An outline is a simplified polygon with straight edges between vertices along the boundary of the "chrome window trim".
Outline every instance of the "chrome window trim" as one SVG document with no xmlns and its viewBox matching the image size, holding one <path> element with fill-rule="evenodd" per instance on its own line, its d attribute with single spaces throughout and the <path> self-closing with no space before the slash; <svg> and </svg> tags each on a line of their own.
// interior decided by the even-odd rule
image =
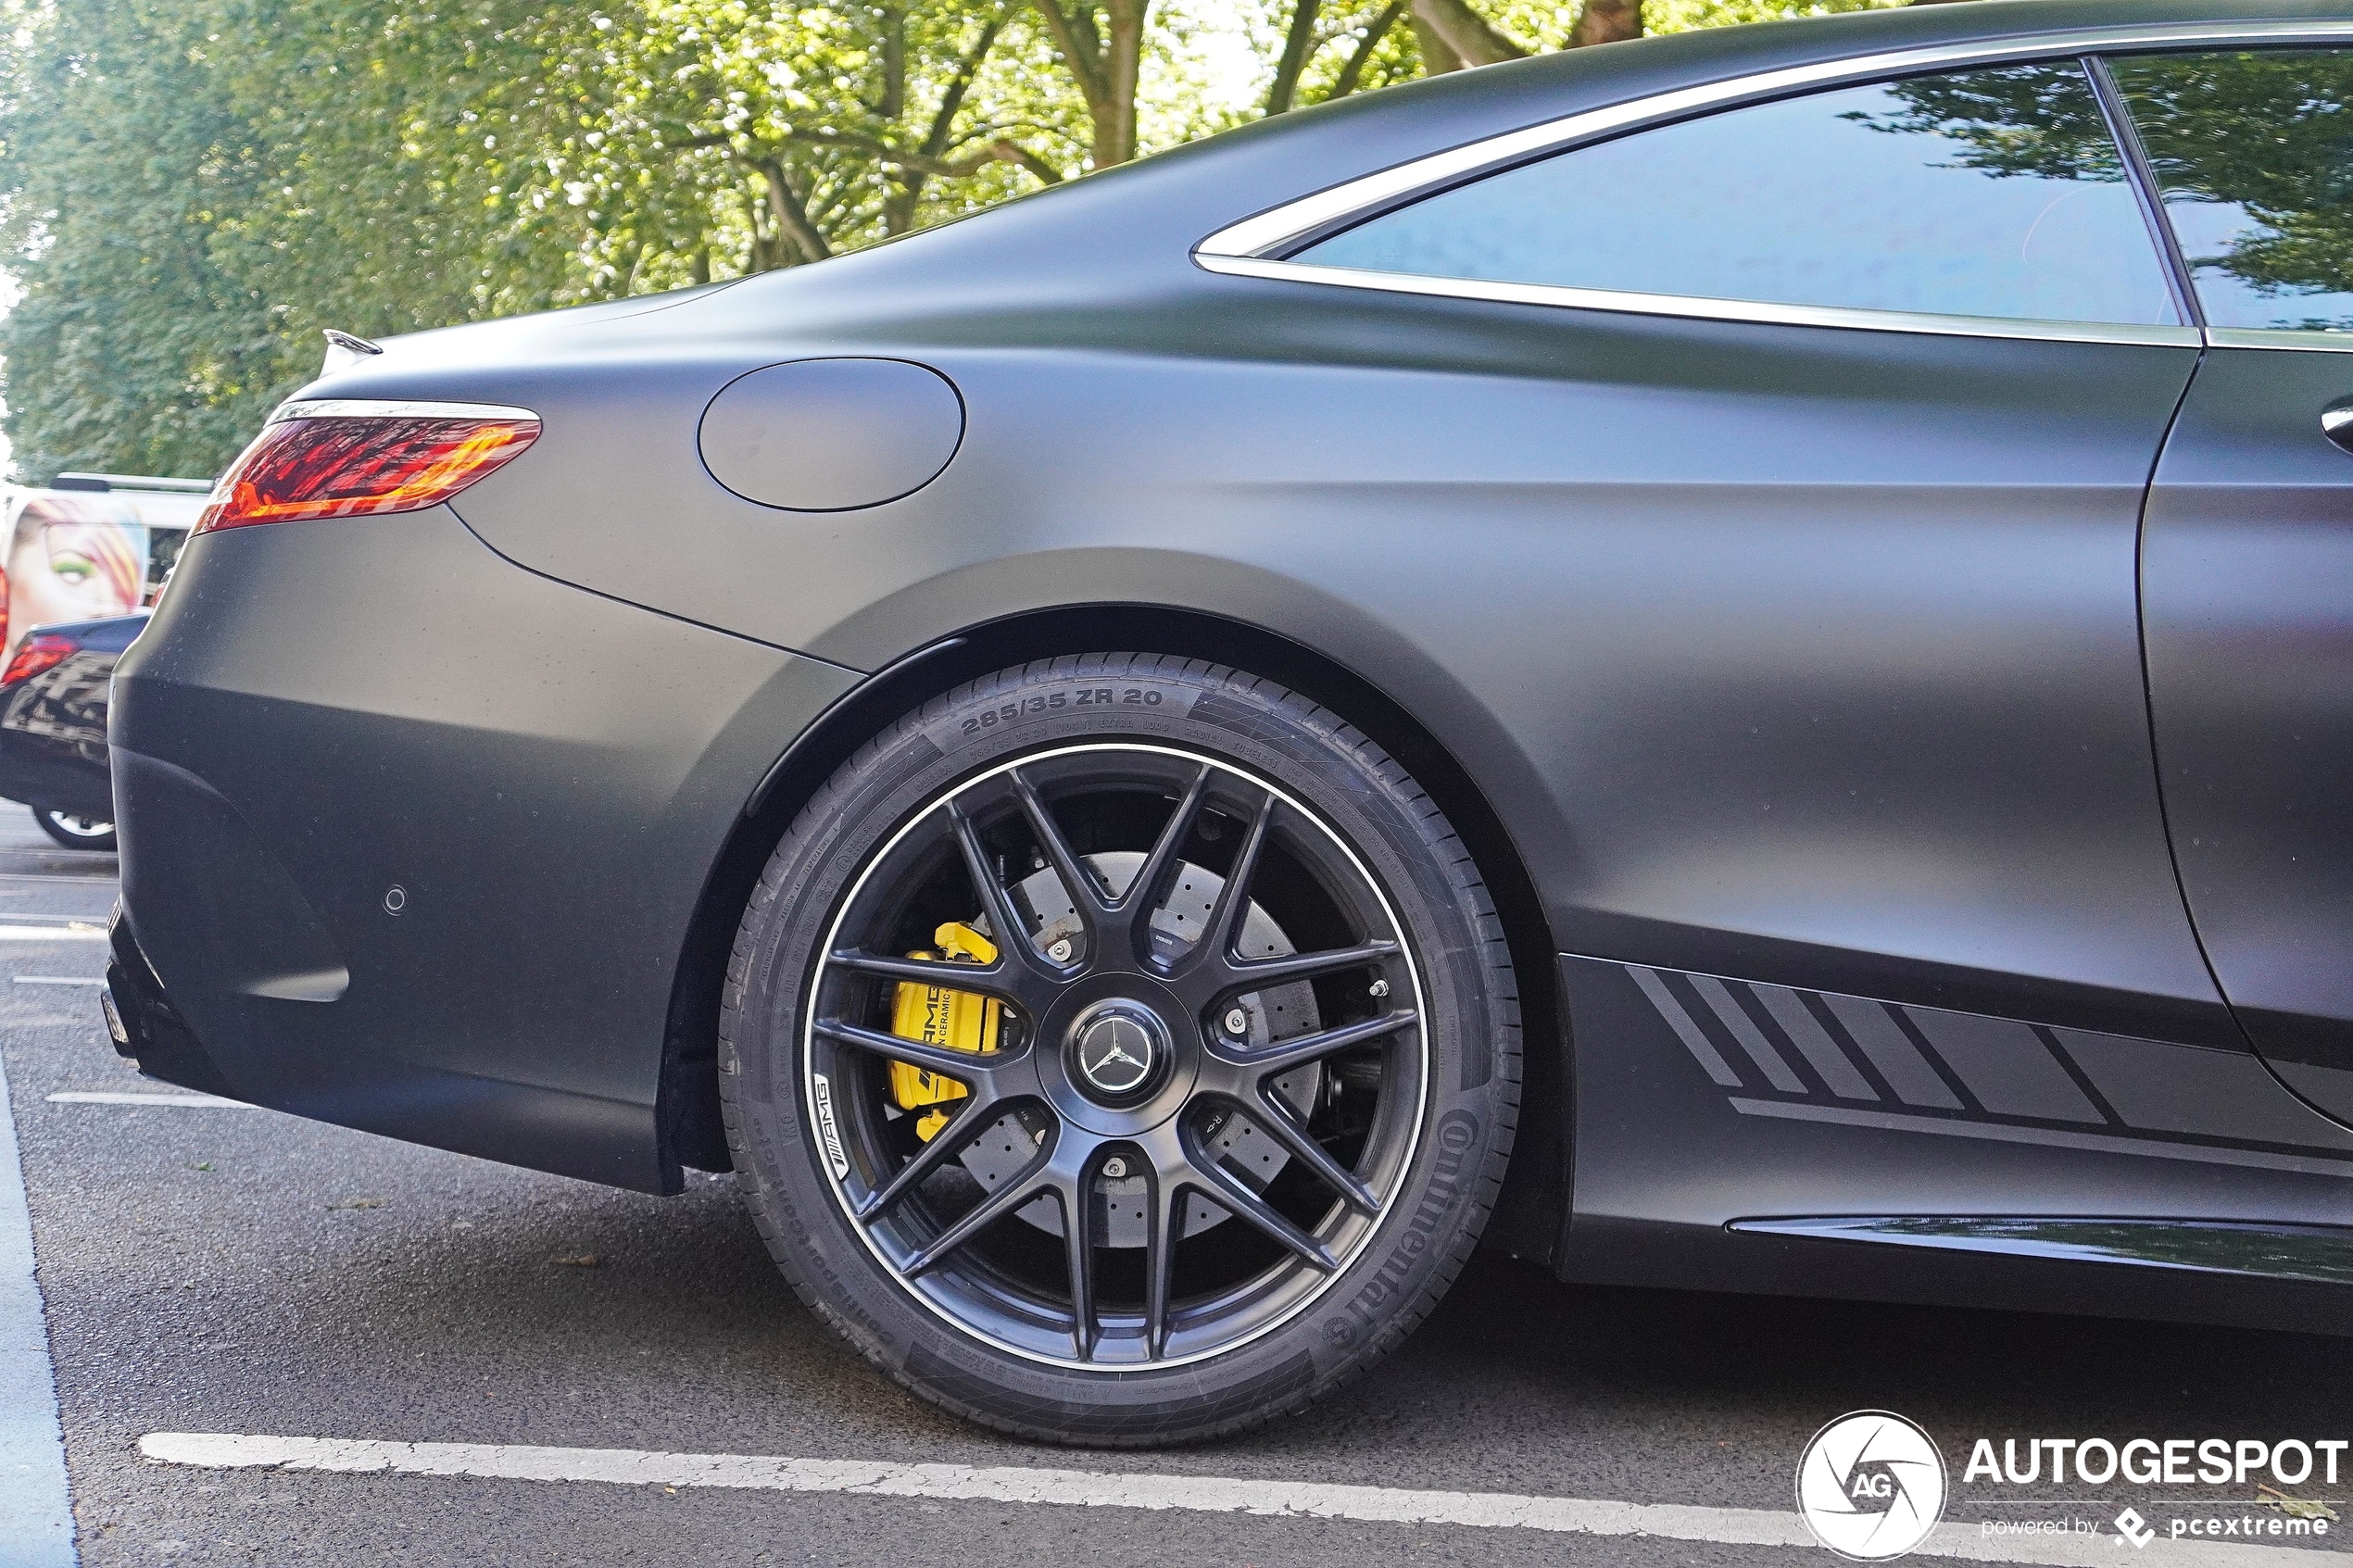
<svg viewBox="0 0 2353 1568">
<path fill-rule="evenodd" d="M 1351 223 L 1489 172 L 1615 133 L 1707 110 L 1873 78 L 2026 59 L 2205 45 L 2259 46 L 2353 40 L 2353 19 L 2319 19 L 2218 24 L 2199 22 L 2070 30 L 1817 61 L 1669 91 L 1530 126 L 1424 157 L 1300 197 L 1219 230 L 1196 244 L 1191 258 L 1205 270 L 1223 274 L 1432 295 L 1700 319 L 1988 337 L 2196 346 L 2222 338 L 2192 326 L 2036 321 L 1667 295 L 1373 271 L 1296 262 L 1273 255 Z M 2243 346 L 2353 349 L 2353 337 L 2343 345 L 2266 341 Z M 2266 339 L 2321 335 L 2267 332 Z"/>
<path fill-rule="evenodd" d="M 269 424 L 297 419 L 326 418 L 419 418 L 472 419 L 539 421 L 537 413 L 519 407 L 455 402 L 348 399 L 314 399 L 283 403 L 270 416 Z"/>
<path fill-rule="evenodd" d="M 2208 346 L 2217 348 L 2284 350 L 2312 352 L 2353 353 L 2353 332 L 2334 332 L 2291 329 L 2208 328 L 2207 334 Z"/>
<path fill-rule="evenodd" d="M 2070 322 L 1796 305 L 1403 274 L 1267 259 L 1200 257 L 1202 268 L 1219 273 L 1409 294 L 1689 319 L 1979 337 L 2197 347 L 2202 343 L 2198 329 L 2187 325 Z"/>
</svg>

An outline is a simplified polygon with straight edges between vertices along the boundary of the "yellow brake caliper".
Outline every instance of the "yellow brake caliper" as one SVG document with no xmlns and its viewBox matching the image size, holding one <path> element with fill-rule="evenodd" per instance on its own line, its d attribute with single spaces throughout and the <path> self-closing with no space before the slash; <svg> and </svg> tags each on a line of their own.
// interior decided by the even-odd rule
<svg viewBox="0 0 2353 1568">
<path fill-rule="evenodd" d="M 978 994 L 902 980 L 897 987 L 892 1032 L 900 1037 L 974 1054 L 996 1051 L 1001 1024 L 1001 1002 Z M 950 1118 L 941 1104 L 969 1095 L 964 1085 L 906 1062 L 890 1062 L 891 1089 L 902 1110 L 932 1106 L 915 1123 L 918 1137 L 928 1142 Z M 937 927 L 934 938 L 941 951 L 918 950 L 908 955 L 912 959 L 943 962 L 992 963 L 998 955 L 994 945 L 969 925 L 952 921 Z"/>
</svg>

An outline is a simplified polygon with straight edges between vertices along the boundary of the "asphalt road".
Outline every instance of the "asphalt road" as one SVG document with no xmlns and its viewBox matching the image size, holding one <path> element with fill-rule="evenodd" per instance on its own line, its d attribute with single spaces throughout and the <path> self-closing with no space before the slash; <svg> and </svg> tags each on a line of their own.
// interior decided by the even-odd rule
<svg viewBox="0 0 2353 1568">
<path fill-rule="evenodd" d="M 1789 1512 L 1798 1452 L 1825 1420 L 1858 1407 L 1900 1411 L 1933 1433 L 1953 1469 L 1958 1517 L 1994 1508 L 1959 1473 L 1975 1438 L 2038 1435 L 2336 1436 L 2353 1425 L 2353 1354 L 2337 1339 L 2045 1317 L 1572 1287 L 1505 1260 L 1478 1261 L 1420 1334 L 1373 1378 L 1302 1418 L 1219 1447 L 1143 1456 L 1076 1453 L 1000 1440 L 940 1415 L 875 1375 L 802 1311 L 775 1273 L 724 1178 L 667 1200 L 609 1190 L 249 1110 L 54 1102 L 60 1091 L 156 1092 L 105 1044 L 93 985 L 19 983 L 98 976 L 105 949 L 94 941 L 0 941 L 0 1039 L 22 1151 L 83 1563 L 970 1564 L 1748 1563 L 1831 1562 L 1818 1549 L 1224 1513 L 441 1476 L 187 1469 L 144 1460 L 137 1443 L 149 1432 L 236 1433 L 1017 1466 L 1486 1492 Z M 113 897 L 112 859 L 52 850 L 19 808 L 0 805 L 0 922 L 102 922 Z M 2063 1495 L 2132 1501 L 2158 1519 L 2150 1489 L 2074 1487 Z M 2244 1505 L 2253 1488 L 2176 1488 Z"/>
</svg>

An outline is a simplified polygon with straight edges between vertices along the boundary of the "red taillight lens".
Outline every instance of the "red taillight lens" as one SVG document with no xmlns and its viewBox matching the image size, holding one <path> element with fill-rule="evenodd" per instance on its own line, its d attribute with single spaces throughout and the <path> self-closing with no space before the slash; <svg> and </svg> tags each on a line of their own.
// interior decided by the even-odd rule
<svg viewBox="0 0 2353 1568">
<path fill-rule="evenodd" d="M 13 685 L 54 667 L 80 649 L 80 644 L 71 637 L 48 633 L 33 633 L 22 642 L 0 675 L 0 687 Z"/>
<path fill-rule="evenodd" d="M 271 424 L 220 479 L 194 532 L 198 533 L 264 523 L 417 510 L 447 500 L 525 450 L 539 434 L 540 421 L 529 416 L 494 418 L 404 411 L 396 414 L 332 414 L 286 416 Z"/>
</svg>

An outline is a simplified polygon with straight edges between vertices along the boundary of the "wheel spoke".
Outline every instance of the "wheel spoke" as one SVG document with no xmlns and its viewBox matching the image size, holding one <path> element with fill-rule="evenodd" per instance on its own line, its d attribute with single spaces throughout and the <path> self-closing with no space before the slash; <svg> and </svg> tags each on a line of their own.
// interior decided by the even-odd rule
<svg viewBox="0 0 2353 1568">
<path fill-rule="evenodd" d="M 1176 1246 L 1181 1233 L 1185 1189 L 1171 1184 L 1156 1168 L 1151 1174 L 1146 1217 L 1144 1333 L 1147 1359 L 1157 1360 L 1164 1355 L 1167 1343 Z"/>
<path fill-rule="evenodd" d="M 1277 804 L 1276 797 L 1270 792 L 1264 797 L 1252 818 L 1231 868 L 1204 922 L 1202 934 L 1183 966 L 1190 970 L 1206 961 L 1228 969 L 1236 962 L 1231 951 L 1250 906 L 1249 888 L 1252 883 Z"/>
<path fill-rule="evenodd" d="M 1038 953 L 1022 919 L 1012 904 L 1011 897 L 991 868 L 975 822 L 953 798 L 945 805 L 969 875 L 991 922 L 1000 963 L 1009 954 L 1032 972 L 1043 972 L 1045 962 Z"/>
<path fill-rule="evenodd" d="M 937 960 L 917 960 L 843 948 L 829 955 L 829 962 L 862 973 L 912 982 L 920 985 L 981 993 L 1018 1006 L 1021 998 L 1009 965 L 1002 960 L 986 965 Z"/>
<path fill-rule="evenodd" d="M 991 1224 L 1038 1198 L 1056 1192 L 1054 1182 L 1040 1173 L 1048 1160 L 1042 1156 L 1033 1159 L 1018 1176 L 1010 1180 L 927 1244 L 905 1265 L 904 1272 L 911 1279 L 927 1272 Z"/>
<path fill-rule="evenodd" d="M 907 1038 L 836 1020 L 819 1019 L 812 1025 L 813 1033 L 837 1044 L 879 1055 L 965 1083 L 968 1088 L 988 1082 L 996 1069 L 1003 1064 L 1004 1052 L 972 1053 Z"/>
<path fill-rule="evenodd" d="M 1398 955 L 1398 944 L 1383 939 L 1356 946 L 1255 960 L 1227 961 L 1230 977 L 1237 985 L 1257 987 L 1320 975 L 1359 967 Z"/>
<path fill-rule="evenodd" d="M 1077 1179 L 1060 1188 L 1059 1196 L 1063 1220 L 1066 1256 L 1073 1306 L 1073 1336 L 1077 1360 L 1092 1361 L 1099 1332 L 1094 1301 L 1091 1232 L 1088 1210 L 1090 1202 L 1091 1168 L 1082 1169 Z"/>
<path fill-rule="evenodd" d="M 1265 1234 L 1319 1272 L 1335 1273 L 1339 1261 L 1325 1244 L 1302 1231 L 1203 1152 L 1192 1152 L 1189 1161 L 1192 1181 L 1217 1205 Z"/>
<path fill-rule="evenodd" d="M 1419 1015 L 1414 1009 L 1400 1009 L 1369 1020 L 1288 1038 L 1252 1051 L 1224 1050 L 1218 1054 L 1227 1064 L 1246 1070 L 1261 1080 L 1285 1073 L 1357 1046 L 1395 1034 L 1416 1022 Z"/>
<path fill-rule="evenodd" d="M 1036 838 L 1092 936 L 1096 936 L 1113 907 L 1096 873 L 1084 863 L 1052 818 L 1045 801 L 1018 769 L 1010 773 L 1013 787 Z"/>
<path fill-rule="evenodd" d="M 1252 1105 L 1246 1107 L 1252 1120 L 1359 1212 L 1372 1216 L 1378 1212 L 1378 1201 L 1369 1188 L 1340 1163 L 1314 1135 L 1293 1119 L 1277 1096 L 1261 1090 Z"/>
<path fill-rule="evenodd" d="M 870 1225 L 884 1218 L 910 1193 L 951 1160 L 998 1118 L 994 1114 L 1003 1103 L 996 1097 L 983 1094 L 942 1103 L 954 1105 L 949 1123 L 935 1134 L 881 1190 L 869 1196 L 859 1208 L 856 1216 L 862 1223 Z"/>
<path fill-rule="evenodd" d="M 1159 902 L 1161 885 L 1177 864 L 1178 852 L 1197 818 L 1205 797 L 1213 770 L 1205 763 L 1197 771 L 1115 908 L 1127 914 L 1139 932 Z"/>
</svg>

